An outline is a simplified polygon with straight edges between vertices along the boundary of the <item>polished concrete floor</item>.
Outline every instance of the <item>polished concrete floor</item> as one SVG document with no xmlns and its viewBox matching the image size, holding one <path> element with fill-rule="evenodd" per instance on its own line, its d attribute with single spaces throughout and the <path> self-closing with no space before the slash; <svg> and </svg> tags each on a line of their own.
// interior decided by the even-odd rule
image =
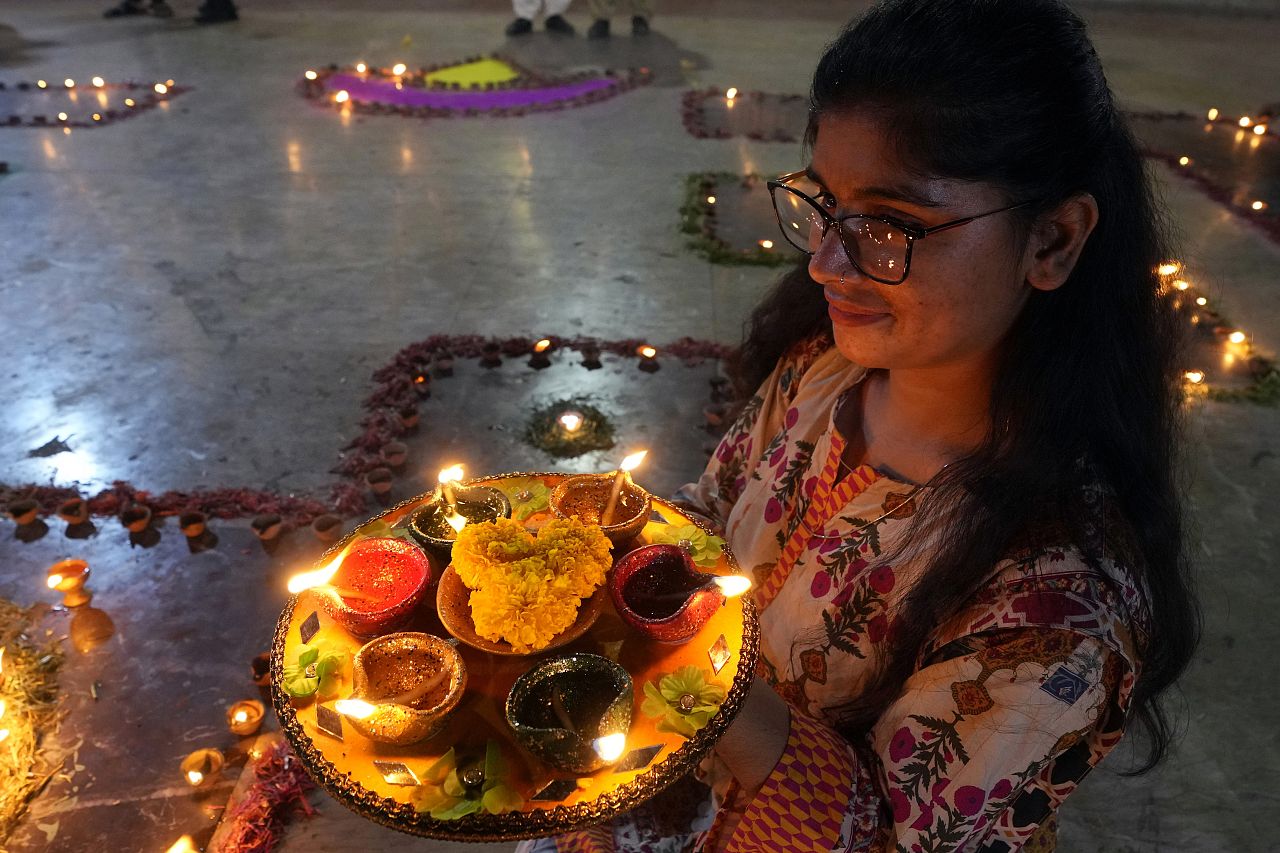
<svg viewBox="0 0 1280 853">
<path fill-rule="evenodd" d="M 684 174 L 707 170 L 782 172 L 799 163 L 799 146 L 688 137 L 679 119 L 681 91 L 708 85 L 802 93 L 814 62 L 853 4 L 791 3 L 784 19 L 769 2 L 691 2 L 657 19 L 649 43 L 555 42 L 540 33 L 514 46 L 500 36 L 511 7 L 502 2 L 450 3 L 244 3 L 241 23 L 202 30 L 181 19 L 103 21 L 98 3 L 0 4 L 0 79 L 172 78 L 194 88 L 165 107 L 112 126 L 72 131 L 0 127 L 0 278 L 0 482 L 105 485 L 118 478 L 152 490 L 235 486 L 325 495 L 338 449 L 355 433 L 369 374 L 406 343 L 437 333 L 598 335 L 668 341 L 685 335 L 734 342 L 744 314 L 775 273 L 763 269 L 714 266 L 685 250 L 676 226 Z M 191 556 L 171 523 L 157 548 L 134 551 L 109 519 L 95 539 L 73 544 L 56 528 L 40 542 L 21 546 L 0 526 L 0 595 L 25 603 L 46 597 L 41 574 L 51 561 L 75 553 L 94 563 L 95 604 L 114 621 L 114 636 L 71 652 L 65 676 L 68 716 L 50 747 L 70 759 L 9 843 L 13 850 L 162 849 L 182 832 L 208 833 L 233 779 L 199 801 L 181 788 L 176 763 L 193 747 L 225 744 L 221 708 L 250 692 L 246 661 L 265 647 L 284 597 L 282 578 L 317 551 L 299 537 L 269 559 L 242 523 L 217 524 L 218 548 Z M 1203 650 L 1182 686 L 1186 733 L 1175 757 L 1152 776 L 1122 779 L 1118 759 L 1103 767 L 1063 809 L 1062 851 L 1266 851 L 1280 780 L 1273 660 L 1280 643 L 1274 492 L 1280 481 L 1280 429 L 1274 409 L 1210 403 L 1192 411 L 1188 471 L 1207 624 Z M 344 117 L 300 99 L 293 85 L 306 67 L 360 60 L 425 64 L 500 49 L 540 69 L 647 64 L 655 84 L 585 108 L 519 118 L 425 121 L 386 117 Z M 1246 112 L 1280 99 L 1280 19 L 1085 7 L 1114 87 L 1133 109 Z M 414 445 L 418 460 L 490 444 L 472 425 L 517 429 L 523 404 L 585 387 L 630 416 L 661 411 L 697 419 L 707 376 L 674 364 L 649 386 L 615 364 L 590 382 L 560 365 L 540 376 L 512 367 L 477 399 L 442 383 L 432 410 L 450 432 Z M 1193 279 L 1269 353 L 1280 347 L 1280 249 L 1157 167 Z M 385 831 L 327 803 L 320 818 L 291 827 L 284 849 L 446 849 Z M 652 474 L 655 492 L 694 475 L 707 435 L 690 428 L 654 435 L 670 449 Z M 74 451 L 41 458 L 27 453 L 59 435 Z M 50 613 L 45 626 L 57 636 L 76 633 L 67 614 Z"/>
</svg>

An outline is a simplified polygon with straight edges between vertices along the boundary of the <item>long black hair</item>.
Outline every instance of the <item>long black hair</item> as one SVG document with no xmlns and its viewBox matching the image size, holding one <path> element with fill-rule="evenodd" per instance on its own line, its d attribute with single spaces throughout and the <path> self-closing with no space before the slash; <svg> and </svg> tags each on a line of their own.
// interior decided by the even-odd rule
<svg viewBox="0 0 1280 853">
<path fill-rule="evenodd" d="M 851 737 L 870 727 L 902 688 L 932 627 L 959 610 L 999 562 L 1034 530 L 1057 529 L 1083 551 L 1088 538 L 1081 521 L 1097 514 L 1084 495 L 1095 477 L 1112 491 L 1111 509 L 1128 533 L 1125 560 L 1147 589 L 1145 613 L 1133 616 L 1150 627 L 1129 712 L 1148 732 L 1149 749 L 1142 773 L 1164 758 L 1174 731 L 1159 699 L 1187 665 L 1199 638 L 1199 617 L 1185 552 L 1178 465 L 1181 404 L 1178 319 L 1162 293 L 1156 268 L 1167 255 L 1166 230 L 1131 132 L 1113 98 L 1083 22 L 1059 0 L 885 0 L 850 25 L 825 52 L 813 78 L 808 143 L 813 144 L 823 115 L 852 110 L 869 111 L 887 131 L 902 162 L 920 174 L 982 182 L 1004 191 L 1010 200 L 1040 199 L 1015 220 L 1024 240 L 1036 217 L 1079 191 L 1093 194 L 1101 216 L 1066 284 L 1053 291 L 1034 290 L 1003 343 L 989 407 L 991 429 L 981 446 L 943 471 L 917 514 L 902 554 L 930 539 L 949 546 L 930 554 L 928 570 L 904 602 L 897 644 L 864 689 L 842 709 Z M 831 331 L 822 294 L 802 264 L 783 278 L 750 317 L 737 364 L 739 387 L 756 387 L 792 342 Z"/>
</svg>

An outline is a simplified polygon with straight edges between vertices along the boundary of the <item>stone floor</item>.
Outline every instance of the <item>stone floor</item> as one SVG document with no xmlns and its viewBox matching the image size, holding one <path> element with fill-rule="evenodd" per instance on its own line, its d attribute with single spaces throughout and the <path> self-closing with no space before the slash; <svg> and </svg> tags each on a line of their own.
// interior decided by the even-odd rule
<svg viewBox="0 0 1280 853">
<path fill-rule="evenodd" d="M 193 90 L 130 122 L 79 131 L 0 128 L 0 224 L 0 482 L 80 483 L 92 490 L 119 478 L 153 490 L 240 486 L 325 495 L 338 448 L 355 433 L 369 374 L 406 343 L 437 333 L 598 335 L 668 341 L 685 335 L 734 342 L 745 312 L 776 273 L 766 269 L 714 266 L 685 250 L 676 226 L 683 176 L 694 171 L 783 172 L 800 162 L 798 145 L 692 139 L 680 125 L 681 91 L 709 85 L 801 93 L 815 60 L 846 14 L 816 0 L 789 3 L 785 21 L 763 0 L 688 2 L 658 18 L 649 43 L 554 41 L 541 34 L 509 47 L 500 33 L 511 8 L 502 2 L 368 3 L 245 2 L 239 24 L 200 30 L 183 19 L 103 21 L 98 2 L 0 6 L 0 79 L 173 78 Z M 93 563 L 94 605 L 112 620 L 115 634 L 71 649 L 64 677 L 68 715 L 50 748 L 68 756 L 68 779 L 53 782 L 9 842 L 10 850 L 160 850 L 186 831 L 207 839 L 235 775 L 200 800 L 182 786 L 176 763 L 195 746 L 232 746 L 221 720 L 225 704 L 251 694 L 246 662 L 265 647 L 285 596 L 283 578 L 317 554 L 319 545 L 296 537 L 269 558 L 242 523 L 217 524 L 218 548 L 191 556 L 171 523 L 154 549 L 132 550 L 115 522 L 103 520 L 98 537 L 73 544 L 55 527 L 41 542 L 22 546 L 0 525 L 0 595 L 24 603 L 44 599 L 43 568 L 73 553 Z M 1062 851 L 1263 851 L 1280 784 L 1273 658 L 1280 641 L 1273 492 L 1280 481 L 1280 425 L 1273 409 L 1212 404 L 1192 410 L 1188 471 L 1207 628 L 1201 653 L 1183 683 L 1186 734 L 1175 757 L 1152 776 L 1126 780 L 1113 760 L 1074 796 L 1063 813 Z M 306 67 L 355 61 L 429 63 L 505 48 L 535 68 L 649 65 L 655 84 L 585 108 L 519 118 L 430 121 L 340 115 L 302 100 L 293 85 Z M 1113 85 L 1129 108 L 1244 113 L 1280 98 L 1280 19 L 1128 10 L 1085 7 Z M 674 365 L 648 378 L 615 363 L 592 377 L 563 364 L 540 375 L 511 364 L 488 380 L 482 405 L 458 376 L 430 404 L 442 427 L 413 446 L 415 465 L 457 452 L 483 466 L 498 434 L 518 429 L 526 402 L 584 389 L 611 406 L 657 449 L 648 485 L 661 492 L 696 474 L 707 435 L 691 427 L 640 430 L 639 424 L 696 422 L 708 369 Z M 1268 352 L 1280 347 L 1280 248 L 1156 166 L 1194 280 Z M 381 829 L 321 799 L 321 817 L 290 827 L 285 850 L 450 850 Z M 546 463 L 506 435 L 502 465 Z M 35 458 L 27 455 L 55 435 L 67 438 L 74 452 Z M 78 635 L 66 612 L 45 618 L 52 636 Z M 181 16 L 193 12 L 192 0 L 173 0 Z"/>
</svg>

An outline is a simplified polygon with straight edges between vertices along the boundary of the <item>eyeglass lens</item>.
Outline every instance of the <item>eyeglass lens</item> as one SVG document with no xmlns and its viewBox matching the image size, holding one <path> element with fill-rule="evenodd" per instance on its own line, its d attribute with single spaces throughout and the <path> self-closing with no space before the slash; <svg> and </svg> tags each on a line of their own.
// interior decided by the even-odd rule
<svg viewBox="0 0 1280 853">
<path fill-rule="evenodd" d="M 841 221 L 842 241 L 851 262 L 864 273 L 881 280 L 900 281 L 904 276 L 909 241 L 906 234 L 894 226 L 872 219 L 850 218 Z M 813 201 L 823 190 L 807 178 L 799 178 L 786 187 L 777 187 L 773 193 L 774 206 L 784 235 L 799 250 L 813 255 L 819 248 L 827 230 L 826 221 Z"/>
</svg>

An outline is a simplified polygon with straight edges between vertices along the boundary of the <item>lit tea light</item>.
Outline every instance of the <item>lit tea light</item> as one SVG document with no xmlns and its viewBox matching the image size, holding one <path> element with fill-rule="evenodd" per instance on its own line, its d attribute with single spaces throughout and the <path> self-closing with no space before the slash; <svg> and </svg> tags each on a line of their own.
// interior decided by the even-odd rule
<svg viewBox="0 0 1280 853">
<path fill-rule="evenodd" d="M 1238 123 L 1241 128 L 1248 128 L 1252 123 L 1252 119 L 1248 116 L 1243 116 L 1239 119 Z"/>
<path fill-rule="evenodd" d="M 338 103 L 344 103 L 348 101 L 350 96 L 347 90 L 339 90 L 335 96 L 335 101 Z"/>
<path fill-rule="evenodd" d="M 199 853 L 199 849 L 191 835 L 183 835 L 168 848 L 166 853 Z"/>
<path fill-rule="evenodd" d="M 639 365 L 639 369 L 646 372 L 654 372 L 659 369 L 659 365 L 656 360 L 657 349 L 648 345 L 643 345 L 637 348 L 637 353 L 640 357 Z"/>
<path fill-rule="evenodd" d="M 38 88 L 43 89 L 47 88 L 48 82 L 42 79 L 37 81 Z"/>
<path fill-rule="evenodd" d="M 407 65 L 403 63 L 396 63 L 392 68 L 392 73 L 397 76 L 403 75 L 407 70 Z"/>
<path fill-rule="evenodd" d="M 265 710 L 263 703 L 256 700 L 243 700 L 235 703 L 227 709 L 227 721 L 229 729 L 234 735 L 247 736 L 255 734 L 260 728 L 264 718 Z"/>
<path fill-rule="evenodd" d="M 735 87 L 731 87 L 726 90 L 725 96 L 728 101 L 733 101 L 737 97 L 738 93 L 738 89 Z"/>
<path fill-rule="evenodd" d="M 580 429 L 583 423 L 583 419 L 582 415 L 576 412 L 564 412 L 557 420 L 567 433 L 574 433 Z"/>
<path fill-rule="evenodd" d="M 65 122 L 69 118 L 67 113 L 63 112 L 59 112 L 57 116 L 59 121 Z"/>
<path fill-rule="evenodd" d="M 345 551 L 337 555 L 334 559 L 317 569 L 296 574 L 287 581 L 287 588 L 290 593 L 295 595 L 312 588 L 328 585 L 331 580 L 338 570 L 345 555 Z"/>
<path fill-rule="evenodd" d="M 1188 382 L 1195 384 L 1199 384 L 1204 381 L 1205 375 L 1202 371 L 1196 371 L 1187 371 L 1184 375 Z"/>
<path fill-rule="evenodd" d="M 355 69 L 357 72 L 362 74 L 367 72 L 367 66 L 365 62 L 359 62 L 355 65 Z"/>
<path fill-rule="evenodd" d="M 75 87 L 75 81 L 71 78 L 67 78 L 63 80 L 65 88 L 71 89 Z"/>
<path fill-rule="evenodd" d="M 1261 211 L 1268 207 L 1266 203 L 1260 200 L 1255 200 L 1251 206 L 1254 211 Z"/>
<path fill-rule="evenodd" d="M 610 495 L 601 516 L 601 525 L 607 525 L 611 523 L 624 482 L 630 479 L 630 472 L 640 465 L 647 455 L 647 450 L 642 450 L 625 457 L 621 463 L 615 474 Z"/>
<path fill-rule="evenodd" d="M 162 95 L 167 94 L 169 88 L 167 84 L 163 83 L 156 83 L 153 88 L 156 93 Z"/>
<path fill-rule="evenodd" d="M 1219 111 L 1216 107 L 1214 108 L 1210 108 L 1207 113 L 1207 118 L 1210 122 L 1216 120 L 1219 116 Z"/>
<path fill-rule="evenodd" d="M 1157 273 L 1162 276 L 1171 276 L 1180 272 L 1182 268 L 1181 262 L 1171 260 L 1161 263 L 1157 268 Z"/>
<path fill-rule="evenodd" d="M 737 597 L 748 591 L 752 586 L 752 581 L 747 577 L 740 575 L 731 575 L 714 577 L 713 581 L 719 588 L 722 594 L 727 598 Z"/>
<path fill-rule="evenodd" d="M 126 98 L 124 102 L 126 106 L 131 108 L 136 106 L 136 101 L 131 98 Z"/>
<path fill-rule="evenodd" d="M 774 245 L 773 241 L 768 239 L 763 239 L 758 242 L 761 247 L 766 250 L 771 250 Z"/>
<path fill-rule="evenodd" d="M 364 719 L 369 717 L 377 710 L 377 706 L 356 698 L 337 700 L 333 706 L 335 711 L 342 715 L 356 719 Z"/>
<path fill-rule="evenodd" d="M 552 345 L 551 340 L 545 338 L 536 342 L 533 348 L 529 366 L 539 370 L 550 366 L 549 351 Z"/>
<path fill-rule="evenodd" d="M 1254 127 L 1253 132 L 1258 136 L 1262 136 L 1266 134 L 1267 130 L 1267 124 L 1259 124 Z"/>
<path fill-rule="evenodd" d="M 624 753 L 626 746 L 626 734 L 620 732 L 596 738 L 593 742 L 593 750 L 607 763 L 616 762 Z"/>
<path fill-rule="evenodd" d="M 1172 287 L 1180 291 L 1186 291 L 1191 286 L 1187 281 L 1180 279 L 1172 281 Z"/>
<path fill-rule="evenodd" d="M 206 748 L 191 753 L 182 761 L 180 768 L 186 782 L 193 787 L 200 788 L 213 784 L 217 779 L 225 762 L 224 756 L 218 749 Z"/>
<path fill-rule="evenodd" d="M 94 76 L 91 80 L 92 85 L 97 88 L 101 88 L 105 85 L 105 81 L 102 77 L 98 76 Z"/>
<path fill-rule="evenodd" d="M 1191 162 L 1190 158 L 1186 156 L 1179 157 L 1179 165 L 1184 167 L 1189 166 Z"/>
<path fill-rule="evenodd" d="M 716 202 L 716 197 L 714 195 L 706 197 L 706 203 L 713 206 Z"/>
<path fill-rule="evenodd" d="M 1233 344 L 1240 344 L 1244 343 L 1247 337 L 1245 333 L 1241 331 L 1234 331 L 1228 336 L 1228 340 Z"/>
<path fill-rule="evenodd" d="M 1195 303 L 1199 306 L 1203 307 L 1207 305 L 1208 301 L 1206 297 L 1202 296 L 1195 299 Z"/>
<path fill-rule="evenodd" d="M 313 70 L 307 70 L 304 75 L 306 79 L 314 81 L 318 78 L 318 74 Z"/>
</svg>

